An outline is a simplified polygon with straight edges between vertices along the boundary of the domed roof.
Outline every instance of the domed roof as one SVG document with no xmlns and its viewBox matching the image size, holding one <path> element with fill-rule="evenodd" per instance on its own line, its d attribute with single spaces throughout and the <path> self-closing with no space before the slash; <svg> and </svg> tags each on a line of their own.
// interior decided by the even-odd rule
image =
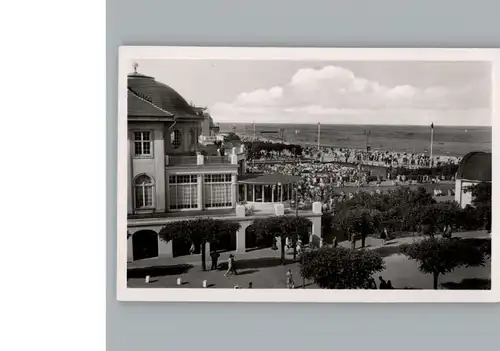
<svg viewBox="0 0 500 351">
<path fill-rule="evenodd" d="M 456 176 L 457 179 L 462 179 L 478 181 L 491 181 L 492 175 L 492 154 L 483 152 L 470 152 L 464 156 L 460 163 Z"/>
<path fill-rule="evenodd" d="M 151 116 L 156 117 L 160 116 L 193 119 L 203 119 L 203 116 L 196 112 L 182 96 L 169 86 L 157 81 L 152 77 L 144 75 L 135 72 L 128 75 L 128 116 Z"/>
</svg>

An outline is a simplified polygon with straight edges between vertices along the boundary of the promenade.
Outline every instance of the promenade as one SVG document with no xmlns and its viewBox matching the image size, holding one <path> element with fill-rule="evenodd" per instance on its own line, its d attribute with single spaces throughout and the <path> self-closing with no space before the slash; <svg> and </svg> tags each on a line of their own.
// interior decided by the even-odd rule
<svg viewBox="0 0 500 351">
<path fill-rule="evenodd" d="M 285 266 L 280 265 L 280 252 L 269 249 L 262 249 L 244 253 L 226 252 L 221 254 L 219 270 L 203 272 L 201 268 L 201 259 L 199 255 L 193 255 L 167 259 L 163 258 L 143 260 L 128 264 L 129 277 L 128 282 L 128 287 L 169 288 L 202 288 L 202 281 L 207 280 L 209 288 L 232 288 L 237 285 L 245 289 L 251 281 L 254 289 L 265 288 L 286 288 L 285 275 L 287 270 L 291 268 L 297 288 L 302 287 L 302 280 L 300 276 L 298 263 L 293 261 L 291 254 L 287 254 L 287 261 Z M 422 240 L 424 236 L 409 236 L 392 240 L 382 247 L 380 238 L 368 237 L 366 241 L 366 248 L 378 251 L 384 258 L 386 265 L 386 269 L 376 275 L 392 281 L 394 288 L 432 289 L 432 277 L 418 271 L 417 263 L 408 259 L 404 256 L 398 254 L 399 246 L 404 243 L 410 243 L 416 240 Z M 484 267 L 460 268 L 446 275 L 442 276 L 440 280 L 441 288 L 457 288 L 467 284 L 488 284 L 490 277 L 491 268 L 489 263 Z M 228 278 L 224 277 L 224 269 L 230 253 L 235 254 L 236 264 L 239 274 Z M 454 236 L 466 238 L 490 238 L 490 235 L 483 231 L 455 233 Z M 306 281 L 306 288 L 318 288 L 315 284 Z M 146 274 L 151 276 L 150 284 L 146 284 L 144 278 Z M 183 283 L 180 287 L 176 283 L 178 277 L 182 277 Z M 341 246 L 350 247 L 350 242 L 339 242 Z M 210 258 L 207 256 L 207 267 L 210 268 Z M 472 282 L 469 278 L 476 278 Z M 356 247 L 360 246 L 359 240 Z"/>
</svg>

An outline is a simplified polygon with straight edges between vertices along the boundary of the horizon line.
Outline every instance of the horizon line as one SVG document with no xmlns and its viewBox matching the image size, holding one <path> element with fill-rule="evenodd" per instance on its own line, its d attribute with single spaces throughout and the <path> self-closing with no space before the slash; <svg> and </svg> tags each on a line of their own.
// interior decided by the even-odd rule
<svg viewBox="0 0 500 351">
<path fill-rule="evenodd" d="M 254 122 L 232 122 L 228 121 L 226 122 L 222 122 L 214 121 L 215 123 L 224 124 L 253 124 L 258 125 L 281 124 L 293 124 L 316 125 L 318 124 L 325 125 L 354 126 L 409 126 L 430 127 L 430 124 L 375 124 L 353 123 L 336 123 L 314 122 L 307 123 L 301 122 L 258 122 L 260 123 Z M 449 127 L 492 127 L 492 125 L 464 125 L 442 124 L 437 124 L 434 122 L 433 124 L 435 129 L 436 126 Z"/>
</svg>

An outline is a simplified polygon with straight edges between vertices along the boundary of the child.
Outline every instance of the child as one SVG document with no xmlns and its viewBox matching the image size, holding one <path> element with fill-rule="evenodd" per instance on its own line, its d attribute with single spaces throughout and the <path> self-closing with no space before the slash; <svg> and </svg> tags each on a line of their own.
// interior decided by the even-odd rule
<svg viewBox="0 0 500 351">
<path fill-rule="evenodd" d="M 294 283 L 292 274 L 291 269 L 288 269 L 287 273 L 286 274 L 286 280 L 287 288 L 290 289 L 294 289 L 295 286 Z"/>
</svg>

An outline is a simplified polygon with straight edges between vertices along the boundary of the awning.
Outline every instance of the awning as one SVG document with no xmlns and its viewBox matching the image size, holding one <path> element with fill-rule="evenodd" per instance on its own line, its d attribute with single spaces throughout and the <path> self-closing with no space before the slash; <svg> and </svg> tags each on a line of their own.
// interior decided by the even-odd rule
<svg viewBox="0 0 500 351">
<path fill-rule="evenodd" d="M 296 183 L 301 181 L 301 176 L 294 176 L 279 174 L 248 174 L 240 177 L 239 176 L 238 183 L 243 184 L 253 184 L 266 185 L 287 184 Z"/>
</svg>

